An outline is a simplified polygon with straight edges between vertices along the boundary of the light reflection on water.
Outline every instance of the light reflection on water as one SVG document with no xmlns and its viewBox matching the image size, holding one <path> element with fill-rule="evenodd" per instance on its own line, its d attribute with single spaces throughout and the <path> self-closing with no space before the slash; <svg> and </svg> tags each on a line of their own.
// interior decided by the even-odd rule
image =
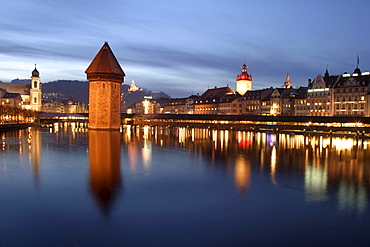
<svg viewBox="0 0 370 247">
<path fill-rule="evenodd" d="M 329 187 L 336 190 L 338 206 L 341 210 L 363 212 L 367 205 L 368 197 L 368 190 L 370 170 L 365 163 L 369 157 L 366 151 L 369 143 L 365 140 L 329 135 L 320 136 L 259 133 L 242 131 L 215 130 L 180 127 L 176 129 L 144 126 L 142 130 L 136 127 L 136 137 L 144 139 L 143 160 L 148 160 L 147 156 L 150 152 L 148 148 L 148 140 L 162 146 L 185 146 L 187 150 L 192 150 L 196 156 L 210 159 L 213 163 L 221 159 L 225 160 L 225 166 L 230 166 L 234 161 L 234 177 L 236 189 L 244 192 L 249 186 L 251 178 L 250 165 L 251 161 L 262 169 L 269 169 L 271 183 L 275 185 L 284 185 L 285 181 L 279 181 L 275 174 L 284 170 L 298 171 L 303 174 L 305 197 L 307 201 L 325 201 L 331 199 L 328 193 Z M 131 135 L 131 127 L 127 126 L 123 134 Z M 240 155 L 241 152 L 245 152 L 247 156 Z M 258 165 L 253 159 L 258 158 Z M 125 140 L 130 141 L 130 136 Z M 143 131 L 142 136 L 139 131 Z M 254 153 L 254 157 L 249 156 Z"/>
<path fill-rule="evenodd" d="M 369 195 L 370 175 L 368 146 L 369 142 L 365 140 L 327 135 L 296 135 L 226 130 L 218 130 L 180 127 L 176 128 L 140 126 L 124 126 L 121 132 L 99 131 L 89 131 L 76 123 L 69 127 L 56 125 L 49 129 L 30 128 L 25 130 L 1 133 L 1 164 L 0 185 L 13 191 L 14 182 L 28 186 L 30 173 L 38 192 L 27 192 L 35 197 L 44 196 L 42 204 L 53 205 L 54 196 L 42 194 L 48 186 L 55 186 L 54 179 L 68 184 L 73 183 L 84 192 L 69 191 L 78 203 L 64 205 L 66 216 L 79 217 L 71 212 L 79 211 L 75 208 L 79 203 L 90 210 L 85 211 L 87 219 L 97 225 L 101 223 L 92 212 L 95 206 L 104 219 L 115 223 L 106 229 L 118 244 L 148 244 L 143 240 L 139 240 L 140 231 L 153 231 L 153 227 L 165 228 L 166 224 L 179 225 L 183 231 L 181 236 L 173 232 L 177 227 L 170 227 L 160 235 L 149 238 L 156 243 L 162 243 L 168 234 L 174 234 L 175 240 L 194 236 L 194 242 L 184 240 L 187 244 L 200 243 L 230 243 L 231 238 L 241 240 L 244 235 L 238 232 L 244 229 L 248 237 L 264 243 L 266 234 L 276 243 L 284 240 L 273 235 L 281 232 L 267 227 L 268 233 L 257 227 L 277 224 L 275 215 L 283 215 L 292 226 L 279 222 L 292 231 L 299 225 L 301 230 L 310 232 L 311 224 L 303 225 L 289 214 L 308 222 L 308 215 L 318 212 L 336 217 L 333 223 L 323 220 L 324 225 L 333 224 L 333 230 L 343 220 L 343 228 L 353 225 L 358 228 L 367 226 L 368 221 L 359 222 L 350 218 L 354 215 L 366 218 L 369 214 Z M 213 224 L 225 224 L 236 232 L 214 229 L 226 242 L 203 229 Z M 21 199 L 13 199 L 16 204 L 7 206 L 16 213 L 21 212 L 25 202 Z M 137 238 L 125 241 L 121 239 L 122 235 L 115 227 L 125 230 Z M 201 218 L 205 222 L 198 235 L 190 228 Z M 92 246 L 81 237 L 76 240 L 82 246 Z M 0 194 L 0 198 L 6 200 L 9 194 L 4 189 Z M 66 236 L 77 230 L 72 228 L 64 229 Z M 24 243 L 8 241 L 10 244 L 19 245 Z M 93 207 L 86 197 L 85 192 L 92 200 Z M 168 220 L 162 222 L 158 215 Z M 342 237 L 352 238 L 351 233 Z M 61 194 L 65 190 L 57 186 Z M 251 243 L 245 239 L 239 243 Z M 322 240 L 329 244 L 332 239 Z M 206 236 L 212 235 L 216 242 Z M 56 199 L 61 196 L 55 191 Z M 6 232 L 5 228 L 0 227 L 0 231 Z M 212 201 L 212 208 L 206 207 Z M 136 231 L 129 227 L 134 224 Z M 0 232 L 0 245 L 3 237 Z M 112 241 L 111 246 L 117 245 Z M 97 237 L 99 231 L 95 229 Z"/>
</svg>

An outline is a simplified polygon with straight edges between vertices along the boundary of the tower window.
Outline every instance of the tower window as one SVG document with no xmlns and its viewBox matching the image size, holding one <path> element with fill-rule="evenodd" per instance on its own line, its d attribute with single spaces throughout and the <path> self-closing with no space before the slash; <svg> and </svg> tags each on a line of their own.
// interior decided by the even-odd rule
<svg viewBox="0 0 370 247">
<path fill-rule="evenodd" d="M 37 97 L 34 97 L 34 103 L 37 104 Z"/>
<path fill-rule="evenodd" d="M 34 81 L 34 88 L 37 88 L 37 81 Z"/>
</svg>

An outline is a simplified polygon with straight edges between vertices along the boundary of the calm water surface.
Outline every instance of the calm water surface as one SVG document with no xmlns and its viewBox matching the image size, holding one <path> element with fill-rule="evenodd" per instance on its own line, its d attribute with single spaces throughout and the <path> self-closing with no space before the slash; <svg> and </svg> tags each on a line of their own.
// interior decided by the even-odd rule
<svg viewBox="0 0 370 247">
<path fill-rule="evenodd" d="M 213 246 L 370 246 L 370 199 L 369 195 L 370 161 L 370 143 L 355 139 L 324 136 L 284 135 L 225 130 L 196 129 L 192 128 L 138 127 L 124 126 L 121 132 L 90 131 L 80 128 L 39 129 L 34 128 L 18 131 L 0 133 L 0 246 Z"/>
</svg>

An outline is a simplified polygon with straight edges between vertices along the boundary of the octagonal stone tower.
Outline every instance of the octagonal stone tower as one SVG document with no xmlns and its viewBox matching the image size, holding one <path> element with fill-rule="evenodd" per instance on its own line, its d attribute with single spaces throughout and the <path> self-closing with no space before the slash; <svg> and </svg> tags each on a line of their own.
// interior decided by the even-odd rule
<svg viewBox="0 0 370 247">
<path fill-rule="evenodd" d="M 120 110 L 121 83 L 124 81 L 125 74 L 113 53 L 107 42 L 106 41 L 102 47 L 86 70 L 87 78 L 89 82 L 89 129 L 114 130 L 119 130 L 121 121 Z"/>
</svg>

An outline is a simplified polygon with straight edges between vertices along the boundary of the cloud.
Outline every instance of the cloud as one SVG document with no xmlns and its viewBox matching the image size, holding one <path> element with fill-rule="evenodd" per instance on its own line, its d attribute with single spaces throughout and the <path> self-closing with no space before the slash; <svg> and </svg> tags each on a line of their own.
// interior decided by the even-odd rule
<svg viewBox="0 0 370 247">
<path fill-rule="evenodd" d="M 354 70 L 356 54 L 360 54 L 361 62 L 360 67 L 364 70 L 369 67 L 368 57 L 370 53 L 367 43 L 369 34 L 365 31 L 369 18 L 365 11 L 369 3 L 362 3 L 363 8 L 357 8 L 354 4 L 347 6 L 327 1 L 313 1 L 305 3 L 291 1 L 285 2 L 274 2 L 263 0 L 258 2 L 209 0 L 201 1 L 166 1 L 156 2 L 144 0 L 130 1 L 109 0 L 105 1 L 72 0 L 60 1 L 34 0 L 20 0 L 1 3 L 4 11 L 0 20 L 0 79 L 5 81 L 24 76 L 28 77 L 35 61 L 39 64 L 43 81 L 61 79 L 85 79 L 84 71 L 105 41 L 107 40 L 127 75 L 127 80 L 135 79 L 139 86 L 154 90 L 169 91 L 176 95 L 187 95 L 193 91 L 202 92 L 209 86 L 235 85 L 235 78 L 245 60 L 254 79 L 253 87 L 257 89 L 269 86 L 281 86 L 285 79 L 285 74 L 289 72 L 294 85 L 306 85 L 308 79 L 324 72 L 327 64 L 332 75 Z M 356 10 L 356 15 L 349 18 L 343 18 L 343 14 Z"/>
</svg>

